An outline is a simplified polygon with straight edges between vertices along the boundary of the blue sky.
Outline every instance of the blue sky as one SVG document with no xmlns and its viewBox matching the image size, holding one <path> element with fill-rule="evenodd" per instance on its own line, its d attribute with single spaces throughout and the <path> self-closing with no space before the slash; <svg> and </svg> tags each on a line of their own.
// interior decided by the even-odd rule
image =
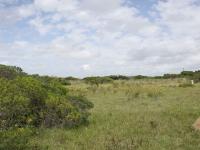
<svg viewBox="0 0 200 150">
<path fill-rule="evenodd" d="M 27 73 L 36 73 L 44 75 L 67 76 L 74 76 L 81 77 L 95 75 L 106 75 L 115 74 L 134 75 L 138 74 L 151 75 L 159 75 L 165 73 L 175 73 L 180 71 L 184 68 L 190 70 L 199 69 L 200 65 L 200 27 L 200 6 L 198 0 L 134 0 L 44 0 L 0 0 L 0 64 L 15 65 L 22 67 Z"/>
</svg>

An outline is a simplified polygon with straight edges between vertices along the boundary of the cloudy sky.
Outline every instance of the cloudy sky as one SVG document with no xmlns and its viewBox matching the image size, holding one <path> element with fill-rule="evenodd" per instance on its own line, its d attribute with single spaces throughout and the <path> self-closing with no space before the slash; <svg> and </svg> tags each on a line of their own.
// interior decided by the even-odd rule
<svg viewBox="0 0 200 150">
<path fill-rule="evenodd" d="M 104 75 L 115 74 L 134 75 L 138 74 L 151 75 L 159 75 L 165 73 L 174 73 L 182 71 L 184 67 L 187 70 L 200 69 L 200 0 L 0 0 L 0 64 L 15 65 L 22 67 L 26 72 L 61 76 L 73 76 L 82 77 L 90 75 Z"/>
</svg>

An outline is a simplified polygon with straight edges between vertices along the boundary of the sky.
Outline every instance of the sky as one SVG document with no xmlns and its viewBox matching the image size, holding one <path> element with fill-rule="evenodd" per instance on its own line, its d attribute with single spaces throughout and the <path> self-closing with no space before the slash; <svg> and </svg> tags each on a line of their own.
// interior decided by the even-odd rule
<svg viewBox="0 0 200 150">
<path fill-rule="evenodd" d="M 183 70 L 195 70 L 200 69 L 200 0 L 0 0 L 0 64 L 11 65 L 22 67 L 24 71 L 33 74 L 60 76 L 73 76 L 77 77 L 111 75 L 111 74 L 134 75 L 142 74 L 143 75 L 161 75 L 165 73 L 177 73 Z"/>
</svg>

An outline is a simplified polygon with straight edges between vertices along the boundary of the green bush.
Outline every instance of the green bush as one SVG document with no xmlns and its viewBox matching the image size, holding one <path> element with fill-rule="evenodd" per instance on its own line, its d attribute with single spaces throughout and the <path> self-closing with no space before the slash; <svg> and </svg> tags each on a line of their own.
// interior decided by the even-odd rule
<svg viewBox="0 0 200 150">
<path fill-rule="evenodd" d="M 29 139 L 36 134 L 37 128 L 42 127 L 68 127 L 70 128 L 79 126 L 83 124 L 88 123 L 88 117 L 90 114 L 88 110 L 93 107 L 93 104 L 86 99 L 85 97 L 81 96 L 70 96 L 70 94 L 64 86 L 65 85 L 69 85 L 67 80 L 63 78 L 52 77 L 35 75 L 28 75 L 24 73 L 21 68 L 8 66 L 0 65 L 0 150 L 15 150 L 44 149 L 36 145 L 32 145 L 29 143 Z"/>
<path fill-rule="evenodd" d="M 0 111 L 2 115 L 0 117 L 1 128 L 7 128 L 15 126 L 22 127 L 26 125 L 30 125 L 39 126 L 41 122 L 40 112 L 45 108 L 45 100 L 47 97 L 47 93 L 40 82 L 37 80 L 30 77 L 19 77 L 21 78 L 17 78 L 14 80 L 5 80 L 1 79 L 0 82 L 0 90 L 2 91 L 0 94 L 0 104 L 1 106 Z"/>
<path fill-rule="evenodd" d="M 43 125 L 47 127 L 57 126 L 60 127 L 60 126 L 65 127 L 75 127 L 80 125 L 81 124 L 87 123 L 87 119 L 89 115 L 88 111 L 85 111 L 88 109 L 93 107 L 93 104 L 90 102 L 81 97 L 72 97 L 68 98 L 64 97 L 59 97 L 51 96 L 47 101 L 47 108 L 44 115 L 44 121 Z"/>
<path fill-rule="evenodd" d="M 61 126 L 64 127 L 73 127 L 78 126 L 87 122 L 87 119 L 89 115 L 88 110 L 94 106 L 83 97 L 71 97 L 67 92 L 63 86 L 57 82 L 42 82 L 39 80 L 32 77 L 27 76 L 25 77 L 18 77 L 14 80 L 0 79 L 0 92 L 1 90 L 0 97 L 0 129 L 7 129 L 13 127 L 25 127 L 29 126 L 38 127 L 42 126 L 49 127 Z"/>
</svg>

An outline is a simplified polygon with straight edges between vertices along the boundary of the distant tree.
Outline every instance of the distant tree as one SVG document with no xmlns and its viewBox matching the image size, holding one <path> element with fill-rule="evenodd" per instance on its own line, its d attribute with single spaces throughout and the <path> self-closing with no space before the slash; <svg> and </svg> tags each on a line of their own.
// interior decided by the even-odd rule
<svg viewBox="0 0 200 150">
<path fill-rule="evenodd" d="M 135 79 L 143 79 L 148 78 L 148 76 L 138 75 L 133 77 Z"/>
<path fill-rule="evenodd" d="M 168 79 L 172 79 L 180 77 L 180 75 L 178 74 L 164 74 L 163 78 Z"/>
<path fill-rule="evenodd" d="M 114 80 L 129 80 L 130 78 L 126 76 L 120 75 L 112 75 L 108 76 L 108 77 Z"/>
<path fill-rule="evenodd" d="M 194 74 L 194 72 L 192 71 L 185 71 L 181 72 L 181 75 L 184 76 L 193 76 Z"/>
<path fill-rule="evenodd" d="M 71 76 L 70 77 L 66 77 L 63 79 L 68 80 L 74 81 L 79 80 L 79 79 Z"/>
</svg>

